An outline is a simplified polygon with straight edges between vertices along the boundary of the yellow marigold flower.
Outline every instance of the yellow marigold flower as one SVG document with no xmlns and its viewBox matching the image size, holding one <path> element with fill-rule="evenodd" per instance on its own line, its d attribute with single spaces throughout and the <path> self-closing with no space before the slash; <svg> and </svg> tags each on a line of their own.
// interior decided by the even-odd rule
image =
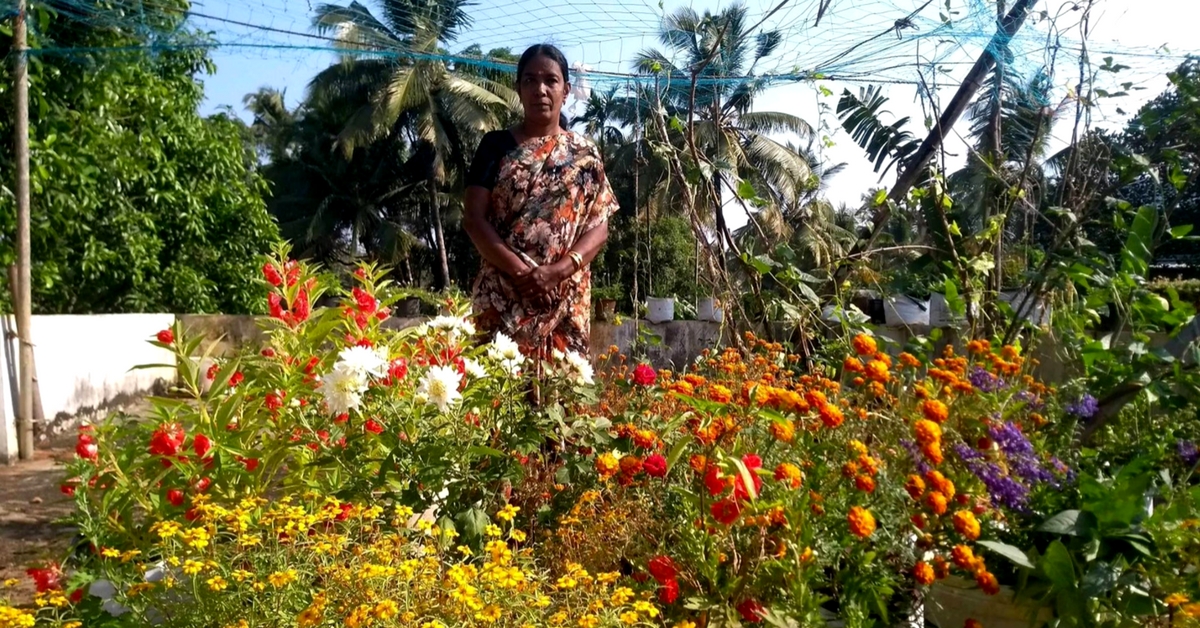
<svg viewBox="0 0 1200 628">
<path fill-rule="evenodd" d="M 853 338 L 852 343 L 854 349 L 857 354 L 863 356 L 874 355 L 877 351 L 877 343 L 873 337 L 864 333 L 860 333 Z"/>
<path fill-rule="evenodd" d="M 613 606 L 621 606 L 629 602 L 634 596 L 634 592 L 629 587 L 620 587 L 614 591 L 610 599 Z"/>
<path fill-rule="evenodd" d="M 674 628 L 696 628 L 696 623 L 686 620 L 682 620 L 674 625 Z"/>
<path fill-rule="evenodd" d="M 847 518 L 851 532 L 862 539 L 872 535 L 876 528 L 876 522 L 872 514 L 868 511 L 859 506 L 855 506 L 850 509 Z"/>
<path fill-rule="evenodd" d="M 786 443 L 790 443 L 794 440 L 795 430 L 795 423 L 789 420 L 773 421 L 769 428 L 771 435 L 778 441 Z"/>
<path fill-rule="evenodd" d="M 444 624 L 439 621 L 436 620 L 424 623 L 421 628 L 446 628 Z"/>
<path fill-rule="evenodd" d="M 486 623 L 494 623 L 500 618 L 502 611 L 499 605 L 491 604 L 475 614 L 475 618 Z"/>
<path fill-rule="evenodd" d="M 620 614 L 619 618 L 621 622 L 627 625 L 633 625 L 639 622 L 639 614 L 635 611 L 627 611 Z M 580 625 L 583 626 L 583 619 L 580 620 Z"/>
<path fill-rule="evenodd" d="M 182 533 L 181 539 L 186 544 L 198 550 L 202 550 L 208 546 L 210 537 L 206 528 L 199 527 L 190 529 Z"/>
<path fill-rule="evenodd" d="M 11 588 L 17 586 L 20 582 L 20 580 L 15 578 L 5 579 L 3 586 L 6 588 Z"/>
<path fill-rule="evenodd" d="M 535 598 L 532 604 L 535 608 L 544 608 L 548 607 L 551 603 L 550 599 L 544 595 L 538 594 Z"/>
<path fill-rule="evenodd" d="M 634 610 L 644 614 L 651 618 L 657 617 L 659 613 L 658 609 L 648 602 L 644 601 L 638 601 L 633 604 Z"/>
<path fill-rule="evenodd" d="M 799 488 L 803 480 L 803 474 L 797 465 L 785 462 L 779 464 L 774 471 L 774 476 L 776 480 L 781 482 L 793 489 Z"/>
<path fill-rule="evenodd" d="M 1187 595 L 1180 593 L 1174 593 L 1165 598 L 1164 603 L 1170 607 L 1182 606 L 1190 601 Z"/>
<path fill-rule="evenodd" d="M 141 555 L 141 550 L 129 550 L 121 554 L 120 559 L 122 563 L 126 563 Z"/>
<path fill-rule="evenodd" d="M 281 588 L 293 582 L 297 579 L 297 573 L 294 569 L 290 568 L 284 571 L 278 571 L 273 573 L 268 576 L 267 581 L 273 586 L 277 588 Z"/>
<path fill-rule="evenodd" d="M 732 400 L 732 393 L 729 388 L 719 384 L 713 384 L 709 386 L 708 394 L 708 398 L 712 401 L 719 403 L 727 403 Z"/>
<path fill-rule="evenodd" d="M 485 528 L 485 535 L 493 537 L 498 537 L 502 535 L 502 530 L 497 526 L 493 524 L 488 524 Z"/>
<path fill-rule="evenodd" d="M 231 576 L 238 582 L 242 582 L 253 577 L 252 573 L 243 569 L 237 569 L 232 572 Z"/>
<path fill-rule="evenodd" d="M 433 523 L 431 520 L 422 518 L 418 521 L 416 525 L 417 530 L 423 532 L 427 532 L 431 531 L 433 527 Z"/>
<path fill-rule="evenodd" d="M 116 558 L 120 556 L 120 552 L 114 548 L 105 548 L 100 551 L 102 557 L 107 558 Z"/>
<path fill-rule="evenodd" d="M 404 505 L 396 505 L 394 508 L 394 513 L 397 518 L 403 519 L 407 519 L 413 516 L 414 511 L 411 507 Z"/>
<path fill-rule="evenodd" d="M 620 468 L 618 459 L 611 452 L 604 452 L 597 456 L 595 462 L 595 467 L 601 479 L 605 480 L 610 478 L 618 472 Z"/>
<path fill-rule="evenodd" d="M 228 582 L 221 576 L 217 575 L 205 581 L 210 590 L 219 592 L 225 590 L 228 586 Z"/>
<path fill-rule="evenodd" d="M 566 621 L 567 617 L 567 612 L 560 611 L 555 613 L 548 618 L 548 622 L 552 625 L 561 625 Z"/>
<path fill-rule="evenodd" d="M 303 610 L 297 617 L 297 624 L 298 628 L 310 628 L 319 624 L 323 618 L 323 607 L 313 604 Z"/>
<path fill-rule="evenodd" d="M 371 613 L 375 618 L 382 620 L 387 620 L 399 614 L 398 604 L 392 600 L 383 600 L 376 604 Z"/>
<path fill-rule="evenodd" d="M 182 569 L 184 573 L 188 575 L 194 575 L 203 571 L 205 566 L 203 562 L 189 559 L 184 562 Z"/>
<path fill-rule="evenodd" d="M 525 541 L 527 537 L 526 533 L 522 531 L 517 529 L 511 530 L 509 535 L 512 540 L 518 543 L 521 543 Z"/>
<path fill-rule="evenodd" d="M 570 576 L 563 576 L 558 579 L 555 585 L 559 590 L 569 590 L 574 588 L 578 585 L 578 581 Z"/>
<path fill-rule="evenodd" d="M 953 516 L 953 522 L 956 530 L 963 536 L 969 540 L 977 540 L 980 535 L 980 525 L 974 514 L 968 510 L 959 510 Z"/>
<path fill-rule="evenodd" d="M 63 624 L 61 628 L 81 628 L 83 624 L 78 621 L 72 621 Z"/>
<path fill-rule="evenodd" d="M 33 628 L 35 625 L 35 617 L 25 611 L 7 606 L 0 606 L 0 626 L 16 628 Z"/>
<path fill-rule="evenodd" d="M 225 628 L 249 628 L 248 622 L 244 619 L 239 619 L 236 623 L 230 624 Z"/>
<path fill-rule="evenodd" d="M 155 524 L 151 527 L 159 536 L 162 539 L 168 539 L 176 535 L 180 531 L 181 527 L 177 523 L 169 521 L 163 521 Z"/>
<path fill-rule="evenodd" d="M 512 504 L 508 504 L 497 513 L 497 518 L 503 521 L 511 522 L 515 517 L 520 508 Z"/>
<path fill-rule="evenodd" d="M 1181 608 L 1181 612 L 1185 617 L 1192 618 L 1200 618 L 1200 603 L 1191 603 L 1185 605 Z"/>
<path fill-rule="evenodd" d="M 948 407 L 943 402 L 933 399 L 926 399 L 921 404 L 921 411 L 925 418 L 936 423 L 944 423 L 948 418 Z"/>
</svg>

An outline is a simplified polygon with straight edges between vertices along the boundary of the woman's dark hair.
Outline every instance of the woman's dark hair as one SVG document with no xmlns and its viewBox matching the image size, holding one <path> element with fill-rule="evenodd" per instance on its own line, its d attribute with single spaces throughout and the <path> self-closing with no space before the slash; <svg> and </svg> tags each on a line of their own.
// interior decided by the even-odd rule
<svg viewBox="0 0 1200 628">
<path fill-rule="evenodd" d="M 517 81 L 519 85 L 525 67 L 534 59 L 539 56 L 546 57 L 557 64 L 561 72 L 564 82 L 569 83 L 569 70 L 567 61 L 564 54 L 556 46 L 549 44 L 537 44 L 528 48 L 521 56 L 517 65 Z M 565 131 L 569 129 L 569 123 L 567 117 L 560 112 L 559 121 L 559 127 Z"/>
<path fill-rule="evenodd" d="M 535 58 L 539 56 L 543 56 L 555 62 L 559 67 L 563 77 L 564 82 L 569 82 L 569 73 L 568 64 L 564 54 L 556 46 L 549 44 L 538 44 L 530 47 L 521 55 L 517 65 L 517 80 L 519 81 L 525 67 Z"/>
</svg>

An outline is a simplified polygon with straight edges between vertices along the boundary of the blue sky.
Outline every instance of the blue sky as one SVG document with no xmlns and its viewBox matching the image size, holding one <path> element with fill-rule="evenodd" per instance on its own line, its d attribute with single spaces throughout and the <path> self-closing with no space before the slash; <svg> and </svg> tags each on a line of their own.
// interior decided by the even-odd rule
<svg viewBox="0 0 1200 628">
<path fill-rule="evenodd" d="M 311 0 L 202 0 L 193 10 L 216 19 L 197 19 L 198 26 L 215 31 L 221 43 L 234 44 L 214 51 L 217 73 L 205 79 L 204 114 L 229 106 L 246 118 L 241 98 L 263 86 L 285 89 L 289 106 L 301 100 L 309 79 L 336 59 L 321 40 L 277 31 L 310 32 Z M 477 42 L 484 49 L 506 46 L 518 51 L 531 44 L 546 41 L 560 45 L 572 62 L 582 62 L 596 70 L 627 72 L 635 52 L 658 44 L 653 37 L 662 14 L 679 5 L 670 2 L 660 8 L 656 0 L 519 0 L 515 2 L 484 2 L 470 9 L 475 25 L 450 47 L 455 51 Z M 1127 118 L 1116 110 L 1129 112 L 1167 86 L 1161 69 L 1173 67 L 1182 53 L 1200 51 L 1192 33 L 1200 15 L 1200 3 L 1171 0 L 1097 0 L 1089 40 L 1095 63 L 1108 54 L 1133 68 L 1115 76 L 1102 76 L 1112 85 L 1129 80 L 1144 89 L 1103 104 L 1092 116 L 1099 126 L 1117 127 Z M 819 29 L 812 29 L 816 0 L 790 0 L 764 24 L 785 31 L 785 46 L 759 72 L 785 72 L 794 67 L 807 68 L 889 26 L 922 1 L 912 0 L 834 0 Z M 832 182 L 827 194 L 834 201 L 857 205 L 862 192 L 880 182 L 861 152 L 838 126 L 833 111 L 842 88 L 857 90 L 864 82 L 820 81 L 833 95 L 823 96 L 815 83 L 799 83 L 776 86 L 757 99 L 756 109 L 790 112 L 807 119 L 835 144 L 823 152 L 827 160 L 848 165 Z M 901 77 L 916 55 L 937 55 L 946 71 L 934 92 L 943 103 L 950 98 L 958 80 L 990 36 L 990 23 L 971 33 L 936 38 L 937 11 L 930 7 L 915 22 L 927 39 L 881 37 L 855 53 L 867 58 L 860 63 L 848 58 L 832 67 L 849 72 L 880 68 L 879 73 L 867 72 L 867 79 Z M 912 84 L 885 85 L 891 113 L 912 118 L 911 130 L 920 136 L 925 117 Z M 1057 23 L 1062 29 L 1078 22 L 1066 0 L 1041 0 L 1037 8 L 1062 15 Z M 1025 65 L 1034 69 L 1050 56 L 1033 40 L 1024 43 L 1030 54 Z M 1052 150 L 1066 146 L 1071 131 L 1069 121 L 1055 126 Z M 780 1 L 747 0 L 753 22 Z M 1071 71 L 1060 71 L 1055 79 L 1061 98 L 1069 95 Z M 946 144 L 952 161 L 962 160 L 966 145 L 954 138 Z M 703 0 L 690 3 L 695 10 L 715 9 L 729 2 Z M 276 31 L 263 32 L 238 26 L 237 22 L 265 25 Z M 1029 35 L 1047 32 L 1047 21 L 1024 30 Z M 973 0 L 951 0 L 952 8 L 964 12 Z M 1062 35 L 1068 42 L 1077 37 L 1070 28 Z M 731 222 L 742 223 L 745 217 L 730 215 Z M 944 0 L 936 0 L 932 6 L 940 10 Z"/>
</svg>

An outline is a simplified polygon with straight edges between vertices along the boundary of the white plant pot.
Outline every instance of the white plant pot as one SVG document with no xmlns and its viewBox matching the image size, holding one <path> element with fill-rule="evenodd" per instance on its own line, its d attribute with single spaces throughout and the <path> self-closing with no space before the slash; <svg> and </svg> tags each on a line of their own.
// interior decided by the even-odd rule
<svg viewBox="0 0 1200 628">
<path fill-rule="evenodd" d="M 674 319 L 674 314 L 675 302 L 674 298 L 663 298 L 649 297 L 647 300 L 647 320 L 653 323 L 660 323 L 670 321 Z"/>
<path fill-rule="evenodd" d="M 1036 326 L 1049 325 L 1051 314 L 1050 309 L 1042 299 L 1035 298 L 1022 290 L 1010 290 L 1000 292 L 1000 299 L 1009 304 L 1013 309 L 1015 315 L 1020 317 Z"/>
<path fill-rule="evenodd" d="M 888 297 L 884 301 L 885 324 L 889 326 L 927 326 L 930 322 L 930 310 L 928 301 L 919 300 L 905 295 L 894 297 Z"/>
<path fill-rule="evenodd" d="M 718 306 L 718 302 L 712 296 L 699 299 L 697 306 L 697 319 L 703 321 L 709 321 L 719 323 L 723 321 L 723 309 Z"/>
<path fill-rule="evenodd" d="M 997 595 L 988 595 L 976 587 L 975 582 L 952 576 L 936 583 L 931 587 L 925 601 L 924 615 L 926 620 L 941 628 L 959 628 L 964 625 L 967 619 L 974 619 L 987 628 L 1042 628 L 1054 617 L 1051 609 L 1030 604 L 1016 602 L 1011 588 L 1002 586 Z"/>
<path fill-rule="evenodd" d="M 929 324 L 933 327 L 953 327 L 961 325 L 965 323 L 965 316 L 959 316 L 950 311 L 945 295 L 940 293 L 933 293 L 929 302 Z M 969 311 L 973 314 L 978 315 L 978 303 L 973 302 L 968 304 Z"/>
</svg>

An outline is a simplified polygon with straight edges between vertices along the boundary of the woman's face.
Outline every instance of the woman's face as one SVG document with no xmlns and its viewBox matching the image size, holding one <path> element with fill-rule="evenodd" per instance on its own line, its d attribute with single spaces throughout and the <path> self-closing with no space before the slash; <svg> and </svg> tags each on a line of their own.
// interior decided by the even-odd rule
<svg viewBox="0 0 1200 628">
<path fill-rule="evenodd" d="M 558 121 L 558 117 L 569 89 L 559 65 L 552 59 L 539 55 L 530 60 L 523 69 L 519 82 L 518 90 L 526 120 L 534 123 L 545 124 Z"/>
</svg>

